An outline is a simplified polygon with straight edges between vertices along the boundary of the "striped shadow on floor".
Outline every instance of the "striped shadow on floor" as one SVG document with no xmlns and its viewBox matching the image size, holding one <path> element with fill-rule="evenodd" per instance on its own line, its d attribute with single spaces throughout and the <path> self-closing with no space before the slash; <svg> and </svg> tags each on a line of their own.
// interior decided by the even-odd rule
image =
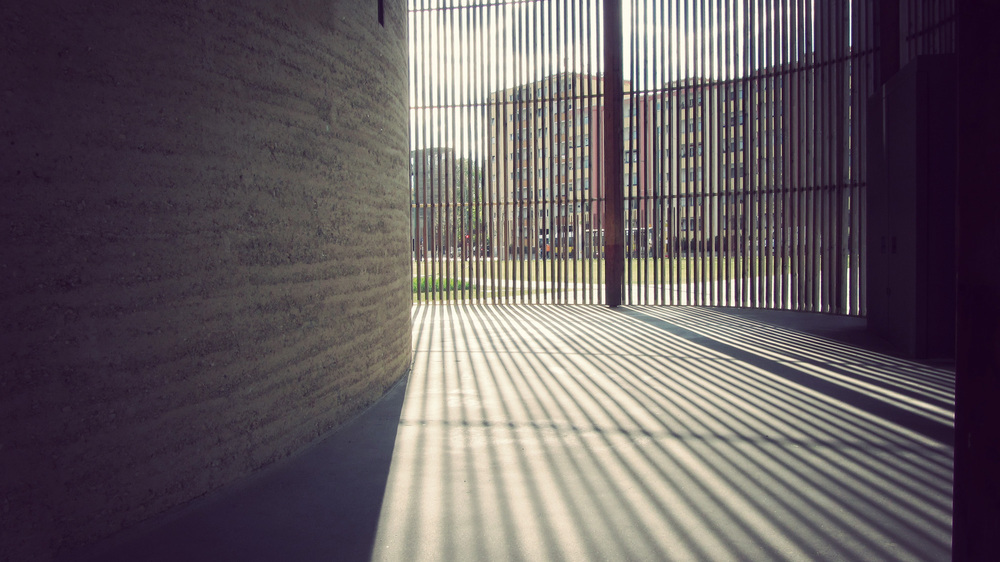
<svg viewBox="0 0 1000 562">
<path fill-rule="evenodd" d="M 889 356 L 798 329 L 799 324 L 846 323 L 863 339 L 863 319 L 786 313 L 766 322 L 750 314 L 711 308 L 556 306 L 422 305 L 413 308 L 414 363 L 405 397 L 373 551 L 375 560 L 684 560 L 938 560 L 950 557 L 954 372 Z"/>
</svg>

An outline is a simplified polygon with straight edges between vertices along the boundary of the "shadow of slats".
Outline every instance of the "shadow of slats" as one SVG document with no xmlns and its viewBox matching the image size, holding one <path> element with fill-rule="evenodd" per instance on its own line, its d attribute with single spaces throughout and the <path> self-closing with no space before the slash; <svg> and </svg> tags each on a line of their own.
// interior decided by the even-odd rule
<svg viewBox="0 0 1000 562">
<path fill-rule="evenodd" d="M 414 365 L 401 418 L 373 556 L 378 560 L 539 559 L 726 559 L 935 560 L 949 556 L 951 521 L 951 374 L 784 327 L 748 320 L 714 310 L 634 307 L 615 311 L 599 307 L 438 305 L 418 307 L 414 317 Z"/>
</svg>

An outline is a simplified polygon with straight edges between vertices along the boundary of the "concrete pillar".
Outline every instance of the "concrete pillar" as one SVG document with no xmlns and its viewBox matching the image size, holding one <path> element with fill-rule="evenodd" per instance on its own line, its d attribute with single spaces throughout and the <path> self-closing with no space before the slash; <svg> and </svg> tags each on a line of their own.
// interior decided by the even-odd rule
<svg viewBox="0 0 1000 562">
<path fill-rule="evenodd" d="M 997 160 L 1000 155 L 1000 120 L 994 76 L 1000 61 L 1000 46 L 996 40 L 997 7 L 993 3 L 960 0 L 958 16 L 958 152 L 957 235 L 957 291 L 956 414 L 953 560 L 995 560 L 1000 558 L 1000 387 L 1000 229 L 997 224 L 1000 201 Z"/>
</svg>

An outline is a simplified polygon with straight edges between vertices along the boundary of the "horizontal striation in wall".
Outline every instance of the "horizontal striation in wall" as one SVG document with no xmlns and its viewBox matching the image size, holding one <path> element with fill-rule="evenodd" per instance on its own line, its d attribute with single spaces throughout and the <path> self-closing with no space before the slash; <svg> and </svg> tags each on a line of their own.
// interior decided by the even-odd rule
<svg viewBox="0 0 1000 562">
<path fill-rule="evenodd" d="M 42 558 L 90 542 L 198 496 L 295 451 L 369 405 L 406 371 L 410 361 L 408 228 L 406 19 L 402 2 L 387 1 L 385 26 L 379 25 L 376 5 L 306 2 L 280 8 L 264 2 L 167 2 L 149 6 L 52 6 L 44 4 L 0 8 L 5 83 L 0 92 L 0 141 L 3 145 L 0 268 L 0 354 L 0 559 Z"/>
</svg>

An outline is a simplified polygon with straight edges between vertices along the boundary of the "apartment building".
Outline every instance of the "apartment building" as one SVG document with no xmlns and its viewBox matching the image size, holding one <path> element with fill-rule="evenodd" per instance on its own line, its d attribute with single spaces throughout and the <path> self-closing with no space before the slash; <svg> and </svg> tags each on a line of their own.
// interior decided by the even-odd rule
<svg viewBox="0 0 1000 562">
<path fill-rule="evenodd" d="M 751 219 L 761 225 L 771 225 L 782 210 L 768 198 L 751 197 L 743 190 L 752 173 L 756 185 L 780 185 L 785 169 L 782 132 L 785 102 L 780 77 L 752 85 L 742 80 L 724 81 L 689 80 L 652 89 L 634 90 L 626 81 L 623 107 L 624 185 L 628 252 L 635 257 L 686 255 L 694 243 L 710 254 L 724 250 L 738 253 Z M 509 255 L 584 257 L 596 256 L 602 246 L 603 210 L 603 80 L 600 76 L 565 73 L 491 93 L 488 105 L 488 156 L 486 176 L 500 199 L 496 202 Z M 755 241 L 773 249 L 777 238 L 777 226 L 765 227 L 767 242 Z M 750 147 L 758 150 L 755 167 L 748 166 Z M 745 211 L 753 206 L 753 218 Z"/>
</svg>

